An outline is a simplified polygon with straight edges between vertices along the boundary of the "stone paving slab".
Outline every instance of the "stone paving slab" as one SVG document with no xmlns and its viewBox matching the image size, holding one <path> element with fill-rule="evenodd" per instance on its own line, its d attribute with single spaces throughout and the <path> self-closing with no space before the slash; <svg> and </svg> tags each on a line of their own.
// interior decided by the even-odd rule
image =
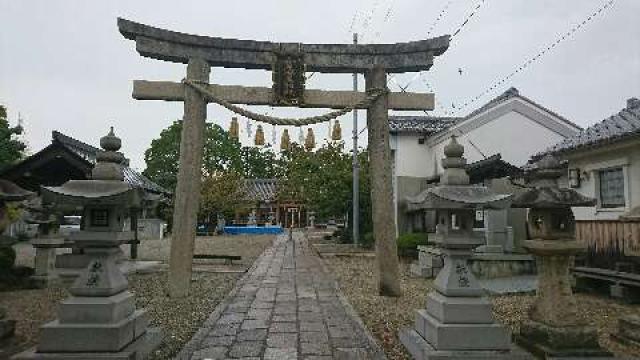
<svg viewBox="0 0 640 360">
<path fill-rule="evenodd" d="M 193 360 L 218 359 L 385 359 L 384 355 L 346 300 L 341 295 L 334 280 L 327 272 L 321 260 L 310 248 L 302 232 L 294 232 L 292 241 L 286 234 L 278 236 L 273 245 L 259 257 L 245 277 L 239 281 L 236 287 L 218 307 L 179 355 L 177 359 Z"/>
</svg>

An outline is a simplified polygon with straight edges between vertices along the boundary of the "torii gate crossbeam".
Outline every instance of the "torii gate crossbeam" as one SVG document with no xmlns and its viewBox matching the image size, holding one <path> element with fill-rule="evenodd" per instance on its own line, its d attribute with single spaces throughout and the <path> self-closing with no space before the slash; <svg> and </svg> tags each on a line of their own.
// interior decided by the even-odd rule
<svg viewBox="0 0 640 360">
<path fill-rule="evenodd" d="M 315 107 L 345 109 L 351 108 L 367 96 L 364 92 L 304 90 L 304 71 L 329 73 L 364 73 L 367 91 L 386 89 L 386 74 L 428 70 L 432 66 L 434 57 L 442 54 L 448 48 L 450 36 L 445 36 L 413 42 L 390 44 L 322 44 L 278 43 L 261 41 L 228 39 L 187 34 L 157 28 L 120 18 L 117 25 L 124 37 L 136 41 L 136 50 L 144 57 L 187 64 L 187 80 L 202 84 L 208 92 L 229 103 L 257 105 Z M 180 163 L 175 198 L 169 280 L 169 292 L 172 297 L 185 296 L 189 290 L 197 213 L 199 204 L 204 125 L 206 118 L 207 97 L 193 87 L 181 83 L 134 80 L 133 98 L 146 100 L 184 101 L 184 113 L 180 152 Z M 383 92 L 367 106 L 372 187 L 372 199 L 380 294 L 398 296 L 400 292 L 391 178 L 388 121 L 388 110 L 433 110 L 434 94 L 392 93 Z M 274 88 L 230 86 L 208 84 L 211 66 L 270 70 L 274 72 Z"/>
</svg>

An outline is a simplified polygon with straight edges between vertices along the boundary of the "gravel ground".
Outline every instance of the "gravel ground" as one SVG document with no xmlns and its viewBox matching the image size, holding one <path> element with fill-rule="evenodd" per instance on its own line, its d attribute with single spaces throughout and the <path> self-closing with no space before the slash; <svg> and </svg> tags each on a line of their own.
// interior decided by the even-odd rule
<svg viewBox="0 0 640 360">
<path fill-rule="evenodd" d="M 152 325 L 161 327 L 164 335 L 163 345 L 149 359 L 171 359 L 191 337 L 214 309 L 233 287 L 243 273 L 194 272 L 191 294 L 185 299 L 172 299 L 167 296 L 167 271 L 148 274 L 134 274 L 129 277 L 131 291 L 135 294 L 137 306 L 147 308 Z M 43 323 L 53 320 L 56 316 L 57 303 L 68 296 L 67 290 L 60 287 L 51 287 L 47 289 L 14 291 L 0 293 L 0 306 L 7 310 L 8 318 L 18 320 L 15 338 L 0 344 L 0 359 L 33 346 L 37 343 L 39 328 Z M 241 255 L 243 259 L 238 264 L 228 267 L 218 263 L 215 267 L 222 270 L 226 267 L 230 269 L 248 268 L 253 262 L 273 241 L 273 236 L 236 236 L 232 237 L 217 237 L 197 238 L 196 249 L 202 253 Z M 168 255 L 168 240 L 154 242 L 152 249 L 156 252 L 147 251 L 145 242 L 141 245 L 140 253 L 144 259 L 150 259 L 151 254 L 155 254 L 153 260 L 165 260 Z M 21 263 L 28 263 L 30 259 L 22 258 Z M 204 265 L 195 265 L 196 269 Z"/>
<path fill-rule="evenodd" d="M 378 296 L 375 279 L 371 274 L 375 273 L 375 258 L 357 257 L 335 257 L 325 258 L 328 268 L 332 270 L 338 281 L 342 291 L 359 314 L 366 325 L 383 347 L 388 359 L 411 359 L 397 337 L 398 330 L 413 326 L 414 310 L 425 307 L 425 297 L 432 284 L 431 280 L 409 278 L 409 265 L 405 263 L 401 264 L 403 298 L 390 298 Z M 640 356 L 640 348 L 625 346 L 610 340 L 609 334 L 616 332 L 618 318 L 631 314 L 640 315 L 640 306 L 627 305 L 618 303 L 606 298 L 587 294 L 577 294 L 579 312 L 584 319 L 598 327 L 602 346 L 620 356 Z M 510 295 L 504 296 L 492 297 L 494 315 L 498 321 L 509 327 L 512 332 L 517 332 L 521 321 L 525 319 L 527 310 L 533 301 L 533 295 Z"/>
</svg>

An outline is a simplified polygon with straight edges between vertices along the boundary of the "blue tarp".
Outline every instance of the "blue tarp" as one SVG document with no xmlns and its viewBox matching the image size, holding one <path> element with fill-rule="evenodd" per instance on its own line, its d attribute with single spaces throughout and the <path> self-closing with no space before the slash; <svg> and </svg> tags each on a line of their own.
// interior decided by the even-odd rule
<svg viewBox="0 0 640 360">
<path fill-rule="evenodd" d="M 227 234 L 279 234 L 283 232 L 282 226 L 225 226 L 223 231 Z"/>
</svg>

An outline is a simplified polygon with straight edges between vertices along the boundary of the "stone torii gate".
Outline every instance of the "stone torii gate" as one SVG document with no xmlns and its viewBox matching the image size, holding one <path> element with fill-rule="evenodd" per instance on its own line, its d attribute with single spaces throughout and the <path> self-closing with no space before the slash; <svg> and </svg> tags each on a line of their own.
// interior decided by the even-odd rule
<svg viewBox="0 0 640 360">
<path fill-rule="evenodd" d="M 169 279 L 169 292 L 172 297 L 185 296 L 189 291 L 196 223 L 200 192 L 203 137 L 207 102 L 215 102 L 252 119 L 279 125 L 307 125 L 328 120 L 358 108 L 367 110 L 368 136 L 372 183 L 373 216 L 378 266 L 379 291 L 381 295 L 400 296 L 391 175 L 388 121 L 388 110 L 433 110 L 435 95 L 415 93 L 388 93 L 386 73 L 414 72 L 427 70 L 432 66 L 434 57 L 442 54 L 449 46 L 449 36 L 405 43 L 357 45 L 353 44 L 317 44 L 283 43 L 230 39 L 193 35 L 161 29 L 119 18 L 118 23 L 119 30 L 124 37 L 136 41 L 136 49 L 140 55 L 160 60 L 187 64 L 187 74 L 184 82 L 151 81 L 135 80 L 133 88 L 133 98 L 141 100 L 183 101 L 184 113 L 180 150 L 180 163 L 175 198 Z M 210 66 L 232 68 L 273 70 L 273 88 L 209 85 Z M 305 72 L 336 73 L 364 73 L 366 81 L 366 92 L 305 90 Z M 328 115 L 298 120 L 273 118 L 244 112 L 233 104 L 307 107 L 339 109 Z"/>
</svg>

